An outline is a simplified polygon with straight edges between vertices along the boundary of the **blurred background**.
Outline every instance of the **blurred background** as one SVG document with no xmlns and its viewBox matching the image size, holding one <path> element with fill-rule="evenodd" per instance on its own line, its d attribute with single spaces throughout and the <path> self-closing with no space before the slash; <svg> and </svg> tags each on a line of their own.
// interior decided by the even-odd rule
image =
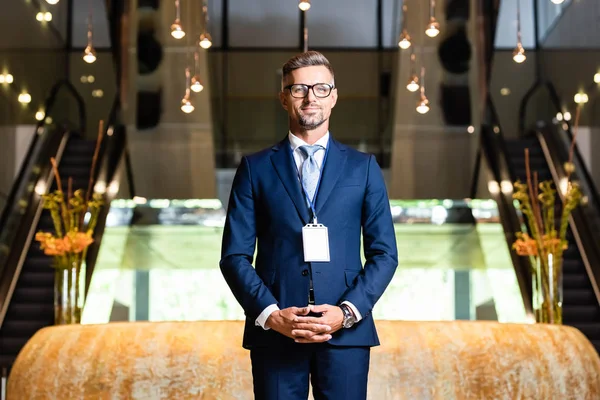
<svg viewBox="0 0 600 400">
<path fill-rule="evenodd" d="M 83 323 L 144 320 L 244 319 L 244 314 L 226 286 L 218 267 L 221 235 L 232 179 L 242 156 L 273 145 L 287 135 L 287 118 L 278 101 L 282 65 L 292 56 L 307 49 L 321 51 L 334 66 L 339 98 L 331 119 L 331 132 L 337 140 L 375 156 L 384 172 L 396 228 L 401 263 L 391 285 L 373 313 L 377 319 L 484 319 L 511 322 L 532 322 L 532 284 L 528 261 L 510 249 L 524 222 L 512 199 L 514 181 L 525 178 L 525 147 L 540 180 L 551 179 L 562 194 L 568 175 L 564 163 L 571 160 L 576 170 L 570 178 L 580 184 L 585 200 L 571 218 L 568 233 L 571 243 L 564 262 L 564 318 L 600 348 L 600 239 L 600 198 L 596 189 L 600 176 L 600 104 L 597 100 L 600 81 L 600 3 L 596 0 L 130 0 L 5 0 L 0 19 L 0 359 L 0 367 L 9 368 L 21 347 L 39 328 L 53 324 L 54 280 L 50 263 L 33 240 L 34 232 L 52 225 L 47 211 L 41 209 L 41 195 L 54 186 L 48 159 L 56 156 L 63 176 L 73 176 L 73 188 L 91 186 L 107 200 L 85 262 Z M 95 146 L 99 131 L 103 139 L 95 157 Z"/>
</svg>

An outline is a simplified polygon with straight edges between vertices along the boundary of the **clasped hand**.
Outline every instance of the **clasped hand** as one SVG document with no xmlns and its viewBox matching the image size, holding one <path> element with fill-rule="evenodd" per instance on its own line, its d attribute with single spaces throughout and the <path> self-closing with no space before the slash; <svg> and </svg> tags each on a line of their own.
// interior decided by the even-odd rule
<svg viewBox="0 0 600 400">
<path fill-rule="evenodd" d="M 267 327 L 295 340 L 298 343 L 316 343 L 325 342 L 331 339 L 331 335 L 342 327 L 343 313 L 339 307 L 326 304 L 323 305 L 302 307 L 291 307 L 273 312 L 269 317 L 266 322 Z M 311 312 L 322 313 L 322 317 L 313 317 L 307 315 Z"/>
</svg>

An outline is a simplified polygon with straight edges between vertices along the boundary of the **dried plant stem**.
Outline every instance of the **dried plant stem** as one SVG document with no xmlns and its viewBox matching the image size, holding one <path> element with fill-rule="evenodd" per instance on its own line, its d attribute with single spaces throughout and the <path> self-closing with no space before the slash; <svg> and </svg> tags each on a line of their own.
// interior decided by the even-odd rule
<svg viewBox="0 0 600 400">
<path fill-rule="evenodd" d="M 63 200 L 60 204 L 61 210 L 61 215 L 65 230 L 65 233 L 69 231 L 70 227 L 69 222 L 67 218 L 68 214 L 67 206 L 64 200 L 64 193 L 62 189 L 62 184 L 60 176 L 58 169 L 58 166 L 54 157 L 50 158 L 52 168 L 57 184 L 58 189 L 61 194 Z"/>
<path fill-rule="evenodd" d="M 529 150 L 527 147 L 525 150 L 525 159 L 526 175 L 527 183 L 529 190 L 529 195 L 531 200 L 531 204 L 535 225 L 536 226 L 531 228 L 534 229 L 541 234 L 536 236 L 535 232 L 531 232 L 534 237 L 541 237 L 543 229 L 539 207 L 535 193 L 537 192 L 532 186 L 530 166 L 529 159 Z"/>
<path fill-rule="evenodd" d="M 88 187 L 86 194 L 86 203 L 89 201 L 92 189 L 93 180 L 94 178 L 96 165 L 99 151 L 101 143 L 103 138 L 104 128 L 104 121 L 100 119 L 99 124 L 97 140 L 92 161 L 91 169 L 89 178 Z"/>
<path fill-rule="evenodd" d="M 578 105 L 576 109 L 576 113 L 574 125 L 573 135 L 570 147 L 569 154 L 569 158 L 568 162 L 572 164 L 573 158 L 575 145 L 577 134 L 578 134 L 579 120 L 581 112 L 581 105 Z M 567 171 L 567 179 L 569 179 L 571 171 Z"/>
</svg>

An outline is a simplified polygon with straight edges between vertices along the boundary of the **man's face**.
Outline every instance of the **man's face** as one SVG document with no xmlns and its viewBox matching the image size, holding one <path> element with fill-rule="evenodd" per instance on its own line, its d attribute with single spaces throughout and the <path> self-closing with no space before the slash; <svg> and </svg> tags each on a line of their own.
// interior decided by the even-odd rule
<svg viewBox="0 0 600 400">
<path fill-rule="evenodd" d="M 337 99 L 337 89 L 333 88 L 326 97 L 329 88 L 325 85 L 334 86 L 333 78 L 329 70 L 324 66 L 310 66 L 294 70 L 286 79 L 284 83 L 284 87 L 288 87 L 291 85 L 305 85 L 309 86 L 318 85 L 310 89 L 304 94 L 301 87 L 296 86 L 292 88 L 285 89 L 280 94 L 280 98 L 283 108 L 287 111 L 292 123 L 296 124 L 304 130 L 314 130 L 328 120 L 331 114 L 331 109 L 335 106 Z"/>
</svg>

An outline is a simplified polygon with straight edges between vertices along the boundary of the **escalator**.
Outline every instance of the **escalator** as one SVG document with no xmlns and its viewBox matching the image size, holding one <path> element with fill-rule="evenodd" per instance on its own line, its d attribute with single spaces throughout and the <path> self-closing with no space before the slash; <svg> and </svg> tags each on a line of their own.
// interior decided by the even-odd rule
<svg viewBox="0 0 600 400">
<path fill-rule="evenodd" d="M 54 270 L 51 266 L 52 258 L 43 254 L 38 243 L 33 240 L 35 233 L 41 230 L 50 232 L 54 231 L 49 211 L 42 208 L 41 194 L 56 190 L 49 159 L 55 156 L 65 191 L 68 177 L 72 177 L 72 190 L 82 189 L 87 191 L 96 144 L 96 140 L 87 139 L 78 134 L 79 130 L 65 129 L 65 125 L 47 125 L 42 121 L 37 128 L 38 135 L 33 141 L 0 220 L 0 320 L 0 367 L 9 369 L 24 344 L 40 329 L 54 324 Z M 118 186 L 119 173 L 126 155 L 125 131 L 122 125 L 112 126 L 118 105 L 115 100 L 102 144 L 99 149 L 95 173 L 92 177 L 92 187 L 103 191 L 107 206 L 101 210 L 94 236 L 94 242 L 88 249 L 86 260 L 86 287 L 93 270 L 110 202 L 117 195 L 117 190 L 106 190 L 108 182 L 114 187 Z M 51 110 L 57 93 L 62 89 L 70 92 L 83 111 L 83 101 L 69 82 L 60 82 L 55 88 L 46 105 L 46 110 Z"/>
<path fill-rule="evenodd" d="M 600 306 L 592 285 L 593 280 L 588 273 L 585 263 L 585 257 L 590 257 L 589 253 L 598 249 L 583 249 L 586 254 L 582 255 L 571 225 L 566 232 L 570 247 L 564 252 L 563 273 L 563 323 L 577 328 L 590 340 L 597 350 L 600 350 Z M 555 182 L 556 187 L 561 187 L 553 175 L 541 143 L 550 146 L 550 140 L 541 142 L 536 134 L 525 138 L 506 140 L 507 155 L 509 166 L 513 174 L 513 181 L 527 182 L 524 150 L 529 148 L 530 167 L 532 171 L 538 171 L 538 181 L 551 180 Z M 583 205 L 578 211 L 585 211 L 593 221 L 597 216 L 592 207 Z M 556 134 L 555 129 L 549 129 L 545 131 L 547 136 Z M 566 153 L 565 149 L 553 149 L 557 153 Z M 575 226 L 580 231 L 587 231 L 587 227 Z M 561 212 L 560 203 L 557 212 Z M 552 150 L 547 147 L 546 152 Z M 566 157 L 562 162 L 567 161 Z"/>
<path fill-rule="evenodd" d="M 0 330 L 0 365 L 5 366 L 11 365 L 18 353 L 30 337 L 38 330 L 46 326 L 52 325 L 54 321 L 54 310 L 53 306 L 54 292 L 54 271 L 51 265 L 53 259 L 43 254 L 37 242 L 31 241 L 29 248 L 7 310 L 5 318 Z M 88 183 L 96 141 L 83 139 L 74 134 L 70 134 L 59 164 L 59 172 L 62 177 L 73 177 L 73 190 L 81 189 L 86 190 Z M 35 231 L 43 231 L 50 232 L 54 230 L 49 210 L 43 210 Z M 57 190 L 56 183 L 52 185 L 51 191 Z"/>
</svg>

